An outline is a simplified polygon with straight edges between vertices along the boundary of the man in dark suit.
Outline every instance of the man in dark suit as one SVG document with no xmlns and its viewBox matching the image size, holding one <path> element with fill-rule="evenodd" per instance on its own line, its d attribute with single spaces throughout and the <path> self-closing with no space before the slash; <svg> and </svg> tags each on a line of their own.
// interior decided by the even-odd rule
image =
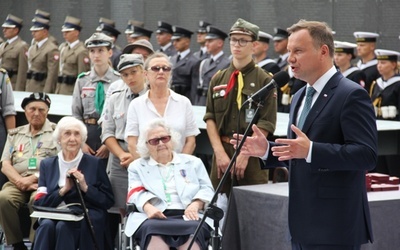
<svg viewBox="0 0 400 250">
<path fill-rule="evenodd" d="M 258 156 L 264 159 L 265 167 L 283 165 L 283 161 L 288 161 L 290 170 L 289 189 L 289 226 L 293 249 L 312 250 L 329 250 L 361 249 L 361 245 L 373 240 L 368 203 L 366 192 L 365 173 L 374 168 L 377 160 L 377 131 L 374 111 L 368 93 L 359 85 L 346 78 L 334 68 L 332 57 L 334 50 L 332 33 L 326 23 L 301 20 L 288 29 L 290 33 L 288 47 L 289 53 L 288 62 L 296 78 L 306 81 L 307 85 L 294 95 L 290 112 L 290 124 L 287 139 L 278 139 L 274 142 L 268 142 L 258 128 L 253 125 L 254 134 L 246 140 L 240 154 Z M 236 139 L 230 142 L 235 145 Z"/>
<path fill-rule="evenodd" d="M 172 38 L 174 46 L 178 53 L 171 57 L 171 62 L 173 65 L 173 71 L 171 87 L 172 90 L 179 94 L 184 95 L 190 99 L 193 105 L 194 100 L 191 94 L 191 88 L 197 88 L 199 80 L 199 71 L 200 59 L 194 55 L 190 48 L 191 36 L 193 32 L 178 26 L 173 26 L 173 34 Z"/>
</svg>

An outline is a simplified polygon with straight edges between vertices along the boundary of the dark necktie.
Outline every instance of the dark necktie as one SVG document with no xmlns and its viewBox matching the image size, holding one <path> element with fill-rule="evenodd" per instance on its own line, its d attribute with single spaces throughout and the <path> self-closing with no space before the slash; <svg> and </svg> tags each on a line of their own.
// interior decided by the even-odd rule
<svg viewBox="0 0 400 250">
<path fill-rule="evenodd" d="M 179 62 L 181 58 L 181 57 L 180 53 L 177 58 L 177 62 Z"/>
<path fill-rule="evenodd" d="M 160 52 L 164 52 L 162 48 L 159 49 Z"/>
<path fill-rule="evenodd" d="M 130 95 L 127 97 L 131 100 L 132 100 L 139 96 L 139 94 L 136 94 L 134 93 Z"/>
<path fill-rule="evenodd" d="M 6 48 L 7 47 L 9 43 L 7 42 L 8 41 L 4 42 L 4 48 Z"/>
<path fill-rule="evenodd" d="M 303 126 L 306 118 L 311 108 L 312 100 L 314 93 L 315 95 L 316 90 L 312 87 L 307 87 L 304 106 L 298 122 L 298 128 L 302 129 Z"/>
<path fill-rule="evenodd" d="M 278 66 L 282 61 L 282 58 L 280 56 L 277 62 Z"/>
<path fill-rule="evenodd" d="M 200 59 L 202 57 L 204 53 L 203 54 L 203 50 L 200 50 Z"/>
</svg>

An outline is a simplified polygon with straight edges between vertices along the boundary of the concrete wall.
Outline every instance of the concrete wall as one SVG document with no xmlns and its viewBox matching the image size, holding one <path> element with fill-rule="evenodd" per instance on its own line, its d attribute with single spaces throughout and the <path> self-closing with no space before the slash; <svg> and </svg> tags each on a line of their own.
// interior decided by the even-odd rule
<svg viewBox="0 0 400 250">
<path fill-rule="evenodd" d="M 335 39 L 354 42 L 353 31 L 363 31 L 378 32 L 381 36 L 378 43 L 378 48 L 400 50 L 400 24 L 398 17 L 400 10 L 400 1 L 396 0 L 0 0 L 0 19 L 2 23 L 9 12 L 24 19 L 25 25 L 21 33 L 22 38 L 27 41 L 31 40 L 29 29 L 36 8 L 51 12 L 51 33 L 61 42 L 62 36 L 60 30 L 66 15 L 76 16 L 83 20 L 82 41 L 90 36 L 97 26 L 99 17 L 105 17 L 115 20 L 118 28 L 122 33 L 125 29 L 127 21 L 132 18 L 143 21 L 148 29 L 155 30 L 159 19 L 196 31 L 199 20 L 205 20 L 222 29 L 228 31 L 238 16 L 259 25 L 262 31 L 273 34 L 273 28 L 277 26 L 282 27 L 287 27 L 301 19 L 325 21 L 336 31 Z M 125 46 L 125 38 L 122 34 L 116 42 L 121 46 Z M 192 38 L 192 49 L 198 49 L 195 37 Z M 157 49 L 154 33 L 151 41 Z M 224 49 L 228 50 L 227 43 Z"/>
</svg>

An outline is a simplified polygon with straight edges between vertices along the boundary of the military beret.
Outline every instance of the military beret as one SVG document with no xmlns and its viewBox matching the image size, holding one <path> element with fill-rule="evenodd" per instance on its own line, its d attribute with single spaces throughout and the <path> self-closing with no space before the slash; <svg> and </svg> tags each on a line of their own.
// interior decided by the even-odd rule
<svg viewBox="0 0 400 250">
<path fill-rule="evenodd" d="M 134 48 L 135 49 L 137 47 L 142 47 L 148 50 L 149 54 L 153 54 L 154 52 L 154 50 L 152 44 L 148 41 L 144 39 L 140 39 L 130 44 L 126 45 L 122 52 L 122 54 L 130 54 Z"/>
<path fill-rule="evenodd" d="M 123 54 L 120 56 L 120 60 L 118 64 L 117 68 L 119 72 L 123 71 L 124 69 L 140 65 L 144 66 L 143 56 L 140 54 Z"/>
<path fill-rule="evenodd" d="M 144 28 L 136 26 L 132 26 L 132 31 L 134 32 L 129 36 L 133 38 L 134 38 L 142 36 L 145 36 L 151 38 L 151 33 L 152 35 L 153 31 L 148 30 Z"/>
<path fill-rule="evenodd" d="M 258 34 L 259 37 L 258 40 L 259 41 L 267 43 L 269 43 L 269 41 L 273 39 L 273 36 L 265 32 L 259 31 Z"/>
<path fill-rule="evenodd" d="M 228 35 L 224 32 L 217 28 L 213 26 L 207 26 L 207 33 L 205 39 L 220 39 L 224 40 Z"/>
<path fill-rule="evenodd" d="M 374 51 L 376 56 L 377 56 L 377 60 L 385 60 L 394 61 L 398 61 L 398 59 L 400 55 L 400 53 L 396 51 L 390 50 L 381 49 L 377 49 Z"/>
<path fill-rule="evenodd" d="M 39 93 L 37 92 L 30 94 L 29 97 L 24 98 L 21 104 L 21 106 L 24 110 L 26 106 L 27 105 L 32 102 L 36 101 L 40 101 L 43 102 L 50 108 L 51 101 L 49 97 L 46 93 L 42 92 Z"/>
<path fill-rule="evenodd" d="M 37 17 L 45 19 L 50 20 L 50 13 L 39 9 L 38 8 L 35 12 L 34 18 L 35 17 Z"/>
<path fill-rule="evenodd" d="M 81 24 L 81 20 L 77 18 L 71 16 L 67 16 L 62 27 L 61 31 L 63 32 L 75 30 L 81 31 L 82 27 Z"/>
<path fill-rule="evenodd" d="M 164 32 L 172 34 L 173 33 L 172 26 L 172 25 L 163 21 L 158 21 L 158 24 L 156 33 L 160 33 Z"/>
<path fill-rule="evenodd" d="M 6 19 L 2 26 L 4 28 L 14 28 L 18 27 L 20 30 L 22 27 L 23 20 L 20 18 L 16 16 L 9 14 L 6 18 Z"/>
<path fill-rule="evenodd" d="M 379 36 L 379 34 L 370 32 L 354 32 L 353 34 L 356 39 L 356 42 L 376 42 L 376 41 Z"/>
<path fill-rule="evenodd" d="M 230 35 L 235 34 L 240 34 L 247 35 L 253 37 L 254 40 L 258 40 L 258 36 L 259 28 L 258 26 L 247 21 L 243 19 L 239 18 L 233 25 L 230 30 Z"/>
<path fill-rule="evenodd" d="M 210 26 L 211 24 L 207 22 L 203 21 L 199 21 L 199 27 L 197 31 L 199 33 L 206 33 L 207 31 L 207 26 Z"/>
<path fill-rule="evenodd" d="M 191 38 L 191 36 L 193 33 L 191 31 L 178 26 L 173 26 L 172 28 L 173 32 L 173 36 L 170 38 L 173 40 L 178 39 L 184 37 Z"/>
<path fill-rule="evenodd" d="M 334 51 L 338 53 L 343 53 L 354 54 L 354 50 L 357 46 L 356 44 L 347 42 L 335 41 L 334 42 Z"/>
<path fill-rule="evenodd" d="M 110 37 L 102 33 L 94 33 L 91 37 L 86 40 L 85 43 L 86 48 L 101 47 L 112 47 L 113 43 L 113 39 Z"/>
<path fill-rule="evenodd" d="M 46 29 L 48 30 L 50 28 L 49 21 L 48 19 L 44 19 L 39 17 L 35 17 L 32 21 L 33 23 L 32 28 L 31 26 L 30 31 L 36 31 Z"/>
<path fill-rule="evenodd" d="M 279 28 L 274 28 L 275 35 L 274 33 L 273 38 L 274 41 L 279 41 L 285 39 L 287 39 L 289 36 L 289 32 L 288 34 L 287 30 Z"/>
</svg>

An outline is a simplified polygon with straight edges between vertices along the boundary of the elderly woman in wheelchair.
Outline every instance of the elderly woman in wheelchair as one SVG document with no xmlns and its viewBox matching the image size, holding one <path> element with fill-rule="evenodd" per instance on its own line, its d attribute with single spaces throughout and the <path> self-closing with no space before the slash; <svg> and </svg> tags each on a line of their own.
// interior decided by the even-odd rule
<svg viewBox="0 0 400 250">
<path fill-rule="evenodd" d="M 191 155 L 175 153 L 174 149 L 178 148 L 179 134 L 175 133 L 160 118 L 149 123 L 147 127 L 139 137 L 137 149 L 141 157 L 130 164 L 128 169 L 129 177 L 128 203 L 135 203 L 137 211 L 130 214 L 125 227 L 125 233 L 128 237 L 132 236 L 142 249 L 155 249 L 160 250 L 173 248 L 186 250 L 199 223 L 199 212 L 205 209 L 214 194 L 213 188 L 205 167 L 201 160 Z M 210 237 L 211 227 L 205 223 L 201 228 L 192 249 L 207 249 L 207 243 Z"/>
</svg>

